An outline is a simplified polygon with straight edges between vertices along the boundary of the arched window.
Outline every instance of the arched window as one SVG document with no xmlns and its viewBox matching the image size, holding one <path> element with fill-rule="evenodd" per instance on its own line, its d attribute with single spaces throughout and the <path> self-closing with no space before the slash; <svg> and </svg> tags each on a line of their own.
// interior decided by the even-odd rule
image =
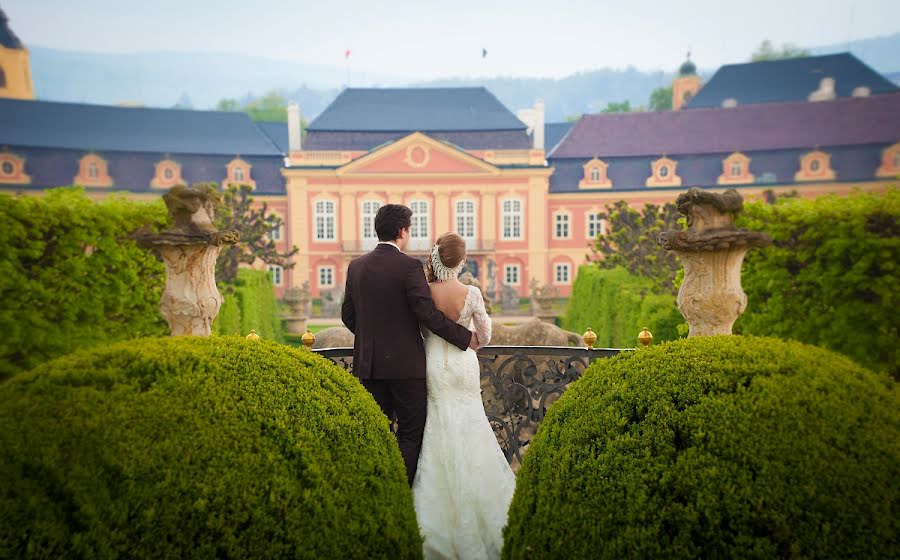
<svg viewBox="0 0 900 560">
<path fill-rule="evenodd" d="M 607 174 L 608 166 L 605 162 L 595 157 L 583 164 L 583 177 L 579 184 L 579 188 L 586 189 L 590 189 L 607 188 L 612 187 L 612 183 Z"/>
<path fill-rule="evenodd" d="M 226 178 L 222 183 L 223 190 L 229 184 L 249 185 L 252 189 L 256 190 L 256 184 L 251 175 L 251 165 L 242 159 L 238 157 L 229 162 L 226 166 Z"/>
<path fill-rule="evenodd" d="M 751 159 L 746 155 L 740 152 L 734 152 L 722 160 L 722 173 L 718 178 L 718 184 L 748 184 L 754 182 L 754 175 L 750 173 L 750 165 Z"/>
<path fill-rule="evenodd" d="M 367 200 L 362 202 L 361 209 L 361 241 L 363 250 L 370 250 L 376 246 L 378 242 L 377 234 L 374 225 L 374 220 L 378 210 L 381 206 L 381 202 L 377 200 Z"/>
<path fill-rule="evenodd" d="M 475 222 L 475 202 L 472 200 L 465 199 L 457 201 L 455 206 L 456 222 L 456 232 L 465 239 L 467 243 L 474 243 L 476 235 Z"/>
<path fill-rule="evenodd" d="M 594 182 L 599 182 L 600 180 L 600 172 L 599 168 L 596 168 L 596 167 L 591 169 L 591 181 Z"/>
<path fill-rule="evenodd" d="M 241 182 L 245 180 L 244 169 L 240 167 L 238 167 L 234 169 L 234 178 L 236 182 Z"/>
</svg>

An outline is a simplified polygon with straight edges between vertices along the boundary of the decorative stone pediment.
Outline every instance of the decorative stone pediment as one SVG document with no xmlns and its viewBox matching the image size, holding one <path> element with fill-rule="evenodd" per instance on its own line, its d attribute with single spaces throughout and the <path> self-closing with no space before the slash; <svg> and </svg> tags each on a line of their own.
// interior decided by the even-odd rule
<svg viewBox="0 0 900 560">
<path fill-rule="evenodd" d="M 385 176 L 402 174 L 406 176 L 417 173 L 433 176 L 448 175 L 499 175 L 498 168 L 457 148 L 434 139 L 422 133 L 417 132 L 382 147 L 338 169 L 338 175 L 362 175 Z"/>
</svg>

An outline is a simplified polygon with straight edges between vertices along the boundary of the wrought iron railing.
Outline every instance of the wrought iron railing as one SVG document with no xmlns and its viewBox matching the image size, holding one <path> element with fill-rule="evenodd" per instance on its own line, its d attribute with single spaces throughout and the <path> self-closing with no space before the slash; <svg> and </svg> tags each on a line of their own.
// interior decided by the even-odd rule
<svg viewBox="0 0 900 560">
<path fill-rule="evenodd" d="M 516 470 L 521 460 L 548 408 L 563 392 L 569 384 L 579 378 L 590 363 L 597 359 L 609 358 L 629 349 L 592 349 L 579 347 L 523 346 L 487 346 L 478 351 L 483 402 L 486 415 L 493 428 L 498 441 L 507 459 Z M 352 348 L 331 348 L 313 350 L 352 372 Z"/>
</svg>

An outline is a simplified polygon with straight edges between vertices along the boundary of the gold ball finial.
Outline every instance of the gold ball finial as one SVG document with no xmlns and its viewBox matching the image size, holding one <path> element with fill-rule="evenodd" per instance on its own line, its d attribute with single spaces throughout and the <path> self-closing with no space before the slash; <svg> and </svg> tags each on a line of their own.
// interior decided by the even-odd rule
<svg viewBox="0 0 900 560">
<path fill-rule="evenodd" d="M 645 347 L 649 345 L 653 338 L 653 336 L 650 332 L 647 327 L 644 327 L 637 337 L 639 342 Z"/>
<path fill-rule="evenodd" d="M 261 337 L 256 333 L 255 329 L 251 329 L 250 333 L 244 338 L 247 340 L 252 340 L 256 341 L 261 340 Z"/>
<path fill-rule="evenodd" d="M 308 329 L 307 329 L 305 333 L 301 336 L 301 341 L 306 348 L 311 350 L 316 338 L 314 334 Z"/>
<path fill-rule="evenodd" d="M 596 342 L 598 337 L 594 332 L 591 327 L 588 327 L 586 331 L 583 335 L 583 339 L 589 349 L 593 349 L 593 347 Z"/>
</svg>

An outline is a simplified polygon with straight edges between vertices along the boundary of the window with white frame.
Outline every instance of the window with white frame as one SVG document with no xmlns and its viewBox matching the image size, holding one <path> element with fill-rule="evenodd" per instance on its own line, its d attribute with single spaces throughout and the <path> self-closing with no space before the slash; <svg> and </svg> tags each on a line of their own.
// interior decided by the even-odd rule
<svg viewBox="0 0 900 560">
<path fill-rule="evenodd" d="M 472 200 L 458 200 L 455 205 L 456 227 L 456 232 L 468 242 L 474 242 L 476 233 L 475 226 L 475 202 Z"/>
<path fill-rule="evenodd" d="M 335 268 L 332 266 L 321 266 L 318 268 L 319 284 L 319 288 L 329 288 L 334 287 L 335 283 L 334 278 L 335 272 Z"/>
<path fill-rule="evenodd" d="M 241 182 L 245 180 L 245 175 L 243 167 L 235 167 L 233 170 L 233 179 L 237 182 Z"/>
<path fill-rule="evenodd" d="M 376 200 L 368 200 L 362 202 L 361 211 L 361 238 L 363 250 L 369 250 L 375 247 L 378 242 L 377 234 L 375 230 L 374 220 L 378 210 L 381 206 L 381 202 Z"/>
<path fill-rule="evenodd" d="M 315 202 L 315 230 L 314 235 L 316 241 L 331 241 L 335 240 L 336 218 L 335 205 L 334 201 L 326 200 L 320 200 Z"/>
<path fill-rule="evenodd" d="M 509 285 L 515 286 L 520 284 L 520 265 L 516 264 L 508 264 L 504 266 L 504 284 Z"/>
<path fill-rule="evenodd" d="M 569 284 L 571 281 L 571 265 L 568 263 L 557 263 L 555 266 L 555 274 L 554 276 L 556 284 Z"/>
<path fill-rule="evenodd" d="M 522 201 L 517 199 L 508 199 L 503 201 L 502 208 L 502 220 L 503 228 L 502 233 L 504 239 L 521 239 L 522 235 Z"/>
<path fill-rule="evenodd" d="M 428 248 L 429 242 L 429 205 L 427 200 L 412 200 L 409 205 L 412 212 L 410 234 L 410 249 L 415 250 L 423 250 Z"/>
<path fill-rule="evenodd" d="M 283 281 L 283 268 L 278 265 L 269 265 L 268 270 L 272 276 L 273 286 L 281 286 Z"/>
<path fill-rule="evenodd" d="M 560 239 L 566 239 L 570 237 L 570 217 L 568 213 L 558 213 L 554 215 L 554 237 Z"/>
<path fill-rule="evenodd" d="M 596 212 L 589 212 L 586 217 L 587 227 L 587 231 L 586 233 L 588 240 L 595 240 L 599 234 L 604 233 L 605 229 L 605 220 L 601 219 L 601 214 Z"/>
</svg>

